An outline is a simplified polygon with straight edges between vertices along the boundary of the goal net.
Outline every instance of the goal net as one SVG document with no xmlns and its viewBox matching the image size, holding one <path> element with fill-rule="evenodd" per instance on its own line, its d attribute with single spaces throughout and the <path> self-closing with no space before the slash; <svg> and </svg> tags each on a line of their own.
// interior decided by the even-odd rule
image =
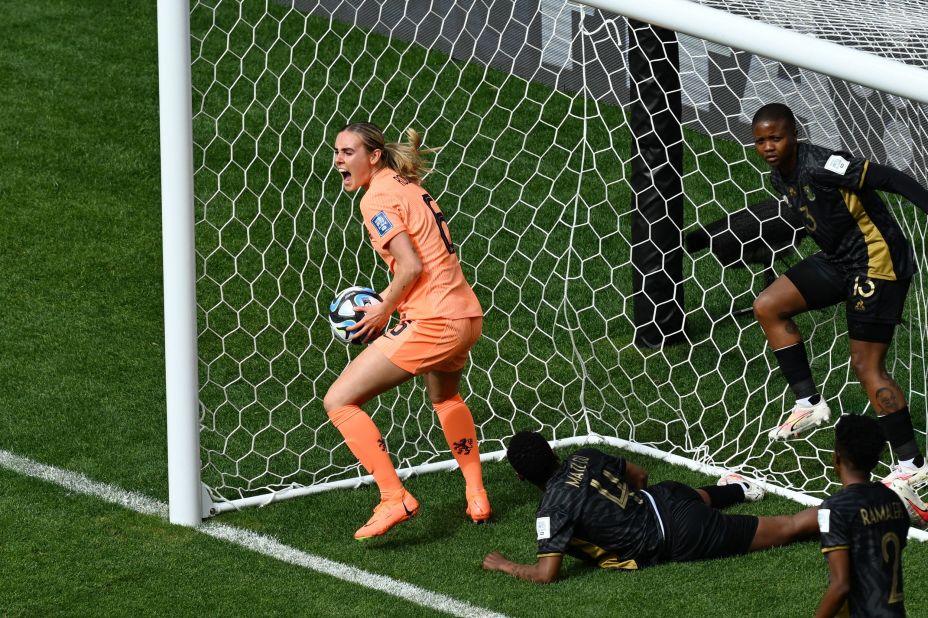
<svg viewBox="0 0 928 618">
<path fill-rule="evenodd" d="M 680 297 L 685 341 L 653 349 L 635 345 L 632 136 L 628 109 L 632 80 L 627 58 L 634 41 L 626 18 L 564 0 L 390 2 L 382 0 L 298 0 L 287 2 L 196 0 L 191 8 L 195 216 L 202 477 L 217 511 L 282 495 L 359 483 L 364 474 L 323 412 L 322 396 L 358 348 L 334 340 L 324 314 L 336 291 L 355 284 L 384 288 L 388 275 L 366 239 L 355 196 L 344 193 L 331 156 L 336 131 L 349 121 L 372 120 L 395 142 L 409 126 L 421 131 L 426 147 L 440 147 L 424 185 L 445 211 L 464 271 L 485 308 L 484 335 L 474 349 L 461 389 L 475 416 L 482 453 L 499 453 L 515 430 L 537 430 L 560 444 L 606 440 L 710 468 L 737 468 L 785 489 L 820 497 L 836 488 L 827 474 L 834 434 L 830 425 L 792 443 L 770 443 L 765 434 L 794 403 L 760 329 L 746 309 L 764 285 L 763 266 L 727 267 L 711 251 L 685 252 L 682 237 L 723 216 L 771 199 L 766 166 L 751 148 L 750 117 L 761 104 L 782 100 L 796 111 L 803 137 L 820 145 L 845 148 L 928 181 L 928 105 L 696 37 L 677 36 L 682 112 L 682 197 L 683 220 L 673 257 L 682 263 Z M 844 1 L 838 11 L 799 1 L 705 0 L 706 5 L 924 68 L 928 63 L 928 25 L 923 15 L 903 2 Z M 443 467 L 451 456 L 420 382 L 413 381 L 366 404 L 400 469 Z M 843 306 L 798 316 L 815 375 L 835 414 L 872 412 L 849 366 Z M 886 366 L 908 397 L 920 443 L 924 443 L 926 400 L 926 278 L 916 276 Z M 925 244 L 928 216 L 887 195 L 915 248 L 919 273 L 928 271 Z M 807 238 L 773 264 L 777 273 L 815 249 Z"/>
</svg>

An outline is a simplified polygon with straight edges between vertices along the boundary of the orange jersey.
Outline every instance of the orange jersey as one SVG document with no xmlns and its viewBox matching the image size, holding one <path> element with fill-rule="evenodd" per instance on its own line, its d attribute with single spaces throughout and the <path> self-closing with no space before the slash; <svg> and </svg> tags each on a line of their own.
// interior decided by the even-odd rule
<svg viewBox="0 0 928 618">
<path fill-rule="evenodd" d="M 391 273 L 395 271 L 395 260 L 386 246 L 392 238 L 402 231 L 407 233 L 422 262 L 422 272 L 396 309 L 404 319 L 447 318 L 455 319 L 483 316 L 482 309 L 476 296 L 464 276 L 443 215 L 437 204 L 423 188 L 402 178 L 389 168 L 384 168 L 375 173 L 360 203 L 360 209 L 373 246 L 387 264 Z"/>
</svg>

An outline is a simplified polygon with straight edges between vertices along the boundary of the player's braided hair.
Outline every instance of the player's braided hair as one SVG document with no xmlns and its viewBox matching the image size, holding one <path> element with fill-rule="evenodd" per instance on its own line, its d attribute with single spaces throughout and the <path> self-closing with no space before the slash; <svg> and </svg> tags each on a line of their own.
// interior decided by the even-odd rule
<svg viewBox="0 0 928 618">
<path fill-rule="evenodd" d="M 346 125 L 340 131 L 349 131 L 360 136 L 365 147 L 370 152 L 377 150 L 382 150 L 382 159 L 385 166 L 395 171 L 402 177 L 412 183 L 418 184 L 431 170 L 427 162 L 421 155 L 437 152 L 439 149 L 420 149 L 422 138 L 415 129 L 409 128 L 406 132 L 408 143 L 386 143 L 383 133 L 376 125 L 366 122 L 357 122 Z"/>
<path fill-rule="evenodd" d="M 870 472 L 878 463 L 886 442 L 884 433 L 878 422 L 873 418 L 864 415 L 848 414 L 841 417 L 836 425 L 835 448 L 843 459 L 850 462 L 854 468 L 861 472 Z"/>
<path fill-rule="evenodd" d="M 511 438 L 507 450 L 507 459 L 517 473 L 535 484 L 543 485 L 558 468 L 559 462 L 557 457 L 544 437 L 540 433 L 525 431 L 520 431 Z"/>
<path fill-rule="evenodd" d="M 786 105 L 782 103 L 769 103 L 758 109 L 753 118 L 752 123 L 752 127 L 762 121 L 771 121 L 786 120 L 793 128 L 798 130 L 798 125 L 795 117 L 791 109 Z"/>
</svg>

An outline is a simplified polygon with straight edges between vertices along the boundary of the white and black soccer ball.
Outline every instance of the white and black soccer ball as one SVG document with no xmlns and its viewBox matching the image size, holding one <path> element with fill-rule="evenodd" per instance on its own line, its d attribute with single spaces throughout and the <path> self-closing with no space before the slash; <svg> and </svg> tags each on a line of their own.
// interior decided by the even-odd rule
<svg viewBox="0 0 928 618">
<path fill-rule="evenodd" d="M 362 286 L 352 286 L 338 293 L 330 304 L 329 309 L 329 320 L 335 339 L 344 343 L 363 344 L 359 339 L 352 339 L 353 332 L 345 330 L 363 319 L 365 313 L 356 311 L 354 307 L 381 303 L 382 299 L 373 289 Z"/>
</svg>

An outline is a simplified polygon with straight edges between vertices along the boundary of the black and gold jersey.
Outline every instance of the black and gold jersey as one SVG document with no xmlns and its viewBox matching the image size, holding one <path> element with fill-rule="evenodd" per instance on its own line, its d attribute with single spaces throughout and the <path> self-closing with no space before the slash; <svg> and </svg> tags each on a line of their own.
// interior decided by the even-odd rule
<svg viewBox="0 0 928 618">
<path fill-rule="evenodd" d="M 819 509 L 819 524 L 821 536 L 821 551 L 825 554 L 837 550 L 847 550 L 850 554 L 850 590 L 847 601 L 850 617 L 904 617 L 902 569 L 902 552 L 906 544 L 909 520 L 905 506 L 895 493 L 879 482 L 851 485 L 824 500 Z"/>
<path fill-rule="evenodd" d="M 792 178 L 786 178 L 776 169 L 771 170 L 771 182 L 777 192 L 783 195 L 791 208 L 801 219 L 810 235 L 821 248 L 828 259 L 849 274 L 885 280 L 909 279 L 914 271 L 914 257 L 909 243 L 883 201 L 867 180 L 870 161 L 841 151 L 836 151 L 801 142 L 797 147 L 796 168 Z"/>
<path fill-rule="evenodd" d="M 611 456 L 593 448 L 584 448 L 569 456 L 547 484 L 537 512 L 536 527 L 539 556 L 566 554 L 589 561 L 603 568 L 635 569 L 657 563 L 663 543 L 661 527 L 652 502 L 647 495 L 630 489 L 624 479 L 626 464 L 624 458 Z"/>
</svg>

